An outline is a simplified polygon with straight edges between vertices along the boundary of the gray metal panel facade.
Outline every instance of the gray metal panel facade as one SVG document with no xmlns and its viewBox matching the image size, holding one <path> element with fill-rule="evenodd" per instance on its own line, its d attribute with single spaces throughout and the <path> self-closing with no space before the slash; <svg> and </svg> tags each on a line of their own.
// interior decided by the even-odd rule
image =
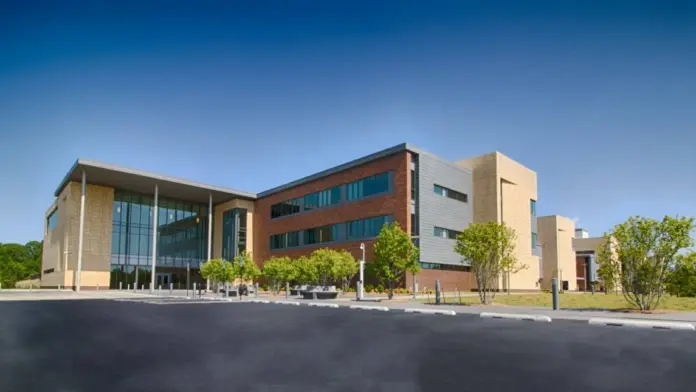
<svg viewBox="0 0 696 392">
<path fill-rule="evenodd" d="M 450 264 L 461 265 L 461 256 L 454 252 L 453 247 L 456 241 L 452 239 L 439 238 L 434 236 L 434 228 L 439 227 L 452 230 L 461 231 L 473 221 L 473 211 L 472 207 L 473 195 L 472 174 L 470 170 L 460 167 L 453 163 L 427 153 L 420 153 L 419 158 L 419 189 L 418 193 L 419 213 L 421 262 L 427 263 Z M 468 195 L 468 203 L 435 194 L 434 188 L 436 184 Z"/>
</svg>

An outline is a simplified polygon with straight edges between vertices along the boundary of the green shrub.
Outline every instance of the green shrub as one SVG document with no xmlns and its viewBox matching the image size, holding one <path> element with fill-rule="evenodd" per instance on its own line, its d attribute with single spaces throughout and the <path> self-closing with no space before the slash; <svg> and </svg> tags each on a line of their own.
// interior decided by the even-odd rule
<svg viewBox="0 0 696 392">
<path fill-rule="evenodd" d="M 382 284 L 378 284 L 375 288 L 375 291 L 379 293 L 383 293 L 385 290 L 383 285 Z"/>
<path fill-rule="evenodd" d="M 366 284 L 364 287 L 365 292 L 368 292 L 369 293 L 373 291 L 373 286 L 369 284 Z"/>
</svg>

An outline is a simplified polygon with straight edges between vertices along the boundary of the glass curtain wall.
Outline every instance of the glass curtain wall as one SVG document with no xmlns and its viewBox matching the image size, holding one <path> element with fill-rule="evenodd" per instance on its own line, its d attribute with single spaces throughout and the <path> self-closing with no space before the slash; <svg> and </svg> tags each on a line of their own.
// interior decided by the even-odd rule
<svg viewBox="0 0 696 392">
<path fill-rule="evenodd" d="M 158 200 L 157 255 L 157 273 L 167 276 L 166 282 L 173 282 L 175 289 L 185 289 L 187 284 L 204 282 L 200 275 L 200 264 L 207 260 L 207 230 L 208 207 L 204 204 L 199 204 L 164 198 Z M 152 257 L 152 226 L 154 197 L 124 192 L 116 190 L 113 209 L 111 264 L 111 288 L 141 287 L 149 288 Z"/>
<path fill-rule="evenodd" d="M 247 210 L 242 208 L 234 208 L 223 213 L 222 244 L 222 258 L 226 260 L 231 261 L 239 254 L 246 251 L 247 214 Z"/>
</svg>

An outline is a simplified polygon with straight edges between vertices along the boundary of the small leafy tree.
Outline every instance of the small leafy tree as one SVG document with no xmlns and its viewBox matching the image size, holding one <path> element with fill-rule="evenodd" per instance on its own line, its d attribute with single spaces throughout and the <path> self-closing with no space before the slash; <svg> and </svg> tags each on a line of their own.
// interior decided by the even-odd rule
<svg viewBox="0 0 696 392">
<path fill-rule="evenodd" d="M 262 275 L 262 273 L 258 266 L 252 258 L 250 254 L 246 252 L 242 252 L 234 258 L 234 267 L 233 265 L 234 273 L 233 271 L 234 277 L 240 279 L 240 284 L 244 284 L 244 282 L 249 281 L 253 283 L 256 278 Z"/>
<path fill-rule="evenodd" d="M 406 272 L 415 273 L 420 272 L 419 259 L 419 248 L 414 245 L 408 233 L 403 230 L 397 222 L 383 225 L 375 243 L 373 252 L 374 260 L 374 270 L 379 280 L 387 287 L 389 300 L 393 298 L 394 290 L 404 278 Z"/>
<path fill-rule="evenodd" d="M 669 294 L 684 297 L 696 297 L 696 251 L 689 251 L 688 253 L 676 255 L 673 269 L 668 274 L 666 281 L 666 290 Z"/>
<path fill-rule="evenodd" d="M 314 251 L 310 256 L 310 260 L 314 265 L 318 276 L 318 281 L 321 286 L 325 286 L 337 277 L 337 271 L 336 267 L 341 257 L 339 252 L 327 248 L 323 248 Z"/>
<path fill-rule="evenodd" d="M 292 265 L 293 275 L 298 284 L 316 284 L 318 281 L 318 272 L 315 264 L 308 257 L 302 256 L 293 261 Z"/>
<path fill-rule="evenodd" d="M 213 259 L 201 265 L 200 271 L 203 278 L 205 279 L 209 279 L 217 286 L 233 280 L 235 276 L 233 265 L 229 262 L 221 259 Z"/>
<path fill-rule="evenodd" d="M 356 260 L 351 253 L 345 250 L 340 250 L 338 260 L 337 258 L 336 273 L 337 279 L 340 284 L 342 288 L 343 292 L 347 292 L 351 279 L 358 273 L 359 269 L 359 264 Z"/>
<path fill-rule="evenodd" d="M 263 270 L 263 275 L 271 284 L 272 291 L 276 294 L 280 291 L 281 286 L 286 282 L 289 282 L 292 278 L 292 260 L 288 257 L 272 257 L 264 263 Z"/>
<path fill-rule="evenodd" d="M 458 237 L 453 250 L 471 263 L 471 268 L 476 280 L 481 304 L 487 304 L 495 299 L 495 289 L 500 277 L 505 273 L 515 273 L 527 266 L 519 265 L 514 253 L 516 236 L 514 230 L 503 223 L 493 222 L 485 223 L 471 223 Z"/>
<path fill-rule="evenodd" d="M 620 283 L 620 274 L 621 272 L 620 265 L 614 261 L 613 254 L 613 245 L 611 237 L 605 234 L 605 239 L 598 249 L 597 252 L 597 265 L 598 263 L 597 275 L 604 286 L 606 295 L 609 291 L 618 290 Z"/>
<path fill-rule="evenodd" d="M 629 218 L 626 222 L 616 225 L 610 234 L 616 244 L 615 251 L 603 254 L 600 260 L 601 264 L 610 263 L 614 271 L 619 271 L 620 285 L 625 299 L 632 305 L 642 311 L 646 311 L 657 308 L 662 295 L 669 268 L 678 252 L 682 249 L 692 246 L 693 241 L 690 235 L 694 227 L 694 218 L 666 216 L 660 221 L 654 219 L 635 216 Z"/>
</svg>

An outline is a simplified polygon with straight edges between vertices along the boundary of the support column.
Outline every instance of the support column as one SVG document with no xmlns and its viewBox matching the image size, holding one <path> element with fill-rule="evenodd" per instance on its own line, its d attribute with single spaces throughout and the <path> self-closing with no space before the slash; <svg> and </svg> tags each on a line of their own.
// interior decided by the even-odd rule
<svg viewBox="0 0 696 392">
<path fill-rule="evenodd" d="M 80 214 L 79 232 L 78 243 L 78 255 L 77 268 L 75 280 L 75 288 L 78 293 L 81 288 L 81 275 L 83 252 L 84 223 L 85 208 L 86 186 L 86 174 L 83 169 L 82 174 L 81 191 Z"/>
<path fill-rule="evenodd" d="M 213 212 L 212 193 L 210 193 L 209 196 L 208 220 L 208 234 L 207 261 L 210 261 L 212 256 L 212 240 L 213 218 Z M 210 279 L 207 279 L 206 286 L 206 291 L 210 292 Z"/>
<path fill-rule="evenodd" d="M 152 251 L 152 257 L 151 280 L 151 286 L 150 288 L 151 292 L 154 292 L 156 283 L 156 264 L 157 250 L 158 208 L 158 185 L 155 183 L 154 203 L 153 214 L 153 228 Z"/>
</svg>

